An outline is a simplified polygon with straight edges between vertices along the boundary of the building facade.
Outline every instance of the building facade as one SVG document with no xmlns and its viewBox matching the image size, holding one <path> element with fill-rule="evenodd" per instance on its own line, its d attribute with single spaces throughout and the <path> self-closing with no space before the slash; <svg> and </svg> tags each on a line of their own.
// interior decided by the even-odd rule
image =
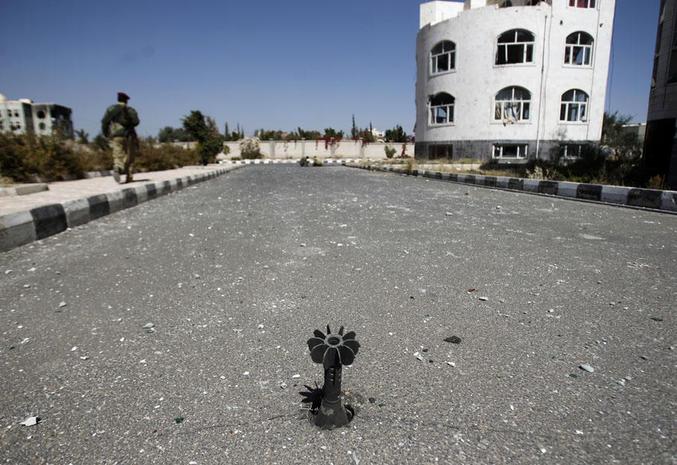
<svg viewBox="0 0 677 465">
<path fill-rule="evenodd" d="M 34 134 L 42 136 L 60 135 L 65 138 L 73 138 L 74 132 L 71 109 L 61 105 L 50 103 L 33 103 L 30 99 L 8 100 L 0 93 L 0 132 L 16 134 Z"/>
<path fill-rule="evenodd" d="M 665 177 L 665 184 L 672 189 L 677 189 L 677 71 L 677 0 L 661 0 L 651 85 L 643 159 L 647 177 L 658 175 Z"/>
<path fill-rule="evenodd" d="M 599 143 L 601 137 L 616 0 L 465 0 L 464 2 L 434 1 L 421 4 L 420 27 L 417 39 L 416 130 L 416 157 L 425 159 L 446 158 L 472 158 L 508 163 L 522 163 L 532 158 L 577 157 L 585 145 Z"/>
</svg>

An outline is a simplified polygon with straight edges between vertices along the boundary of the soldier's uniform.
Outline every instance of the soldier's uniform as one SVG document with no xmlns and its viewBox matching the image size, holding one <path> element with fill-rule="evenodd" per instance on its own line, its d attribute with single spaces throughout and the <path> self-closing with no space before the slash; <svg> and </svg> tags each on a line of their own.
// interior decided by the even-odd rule
<svg viewBox="0 0 677 465">
<path fill-rule="evenodd" d="M 126 103 L 130 98 L 124 93 L 118 93 L 118 103 L 109 107 L 106 112 L 102 120 L 102 134 L 109 139 L 113 154 L 114 176 L 117 182 L 120 182 L 120 174 L 126 174 L 126 182 L 131 182 L 132 178 L 131 167 L 137 147 L 138 141 L 135 128 L 139 123 L 138 113 Z"/>
</svg>

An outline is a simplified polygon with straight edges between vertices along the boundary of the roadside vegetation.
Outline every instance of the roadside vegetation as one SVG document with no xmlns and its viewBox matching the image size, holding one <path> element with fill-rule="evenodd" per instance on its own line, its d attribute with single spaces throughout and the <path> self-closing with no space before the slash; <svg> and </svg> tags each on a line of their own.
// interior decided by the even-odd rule
<svg viewBox="0 0 677 465">
<path fill-rule="evenodd" d="M 87 171 L 112 170 L 112 154 L 104 138 L 95 138 L 92 142 L 85 144 L 53 137 L 39 137 L 31 135 L 16 135 L 0 134 L 0 171 L 3 184 L 58 181 L 83 178 Z M 140 139 L 140 149 L 134 163 L 134 171 L 154 171 L 172 169 L 188 165 L 199 164 L 200 158 L 196 150 L 186 149 L 170 144 L 158 144 L 154 138 Z"/>
<path fill-rule="evenodd" d="M 583 146 L 579 156 L 567 159 L 561 157 L 559 151 L 553 152 L 549 160 L 532 160 L 524 164 L 505 165 L 494 161 L 483 163 L 476 159 L 471 158 L 452 160 L 406 161 L 406 169 L 411 170 L 418 169 L 418 165 L 439 165 L 435 169 L 447 172 L 550 180 L 612 185 L 643 187 L 658 189 L 665 189 L 665 179 L 659 176 L 651 177 L 642 162 L 642 144 L 635 134 L 625 131 L 623 127 L 630 121 L 629 117 L 615 113 L 604 115 L 602 143 L 598 146 Z M 481 164 L 478 168 L 466 166 Z"/>
<path fill-rule="evenodd" d="M 0 184 L 40 182 L 48 182 L 83 178 L 86 172 L 108 170 L 112 169 L 112 152 L 105 137 L 99 134 L 90 141 L 89 134 L 82 130 L 77 130 L 73 141 L 59 136 L 16 135 L 0 133 Z M 227 154 L 228 148 L 222 145 L 226 137 L 219 132 L 213 119 L 204 115 L 198 111 L 192 111 L 182 119 L 183 127 L 178 129 L 166 127 L 159 131 L 158 138 L 150 137 L 140 139 L 140 147 L 134 161 L 134 170 L 138 172 L 158 171 L 214 162 L 216 155 L 223 151 Z M 237 134 L 229 132 L 228 138 L 238 140 L 242 137 L 238 124 Z"/>
</svg>

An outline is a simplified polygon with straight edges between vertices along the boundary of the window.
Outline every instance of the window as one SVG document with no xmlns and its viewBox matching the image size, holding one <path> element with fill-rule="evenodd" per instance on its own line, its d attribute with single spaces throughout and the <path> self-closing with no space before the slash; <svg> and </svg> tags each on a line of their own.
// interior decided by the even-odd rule
<svg viewBox="0 0 677 465">
<path fill-rule="evenodd" d="M 584 92 L 577 89 L 573 89 L 563 94 L 561 105 L 560 120 L 568 122 L 587 122 L 587 111 L 589 96 Z"/>
<path fill-rule="evenodd" d="M 453 145 L 447 144 L 443 145 L 439 144 L 428 145 L 428 159 L 439 159 L 443 158 L 450 159 L 453 157 Z"/>
<path fill-rule="evenodd" d="M 593 45 L 594 40 L 590 35 L 584 32 L 575 32 L 567 37 L 566 41 L 565 56 L 565 64 L 583 66 L 590 66 L 592 61 Z"/>
<path fill-rule="evenodd" d="M 46 115 L 44 111 L 43 110 L 39 110 L 37 113 L 37 117 L 40 119 L 44 119 Z"/>
<path fill-rule="evenodd" d="M 595 8 L 596 6 L 596 0 L 569 0 L 569 7 L 584 8 Z"/>
<path fill-rule="evenodd" d="M 430 125 L 440 125 L 453 123 L 454 119 L 454 112 L 455 98 L 447 93 L 439 93 L 430 98 L 429 104 L 430 112 Z"/>
<path fill-rule="evenodd" d="M 530 32 L 525 30 L 517 29 L 508 31 L 500 35 L 498 39 L 498 46 L 496 60 L 496 64 L 500 65 L 526 63 L 533 63 L 533 55 L 535 36 Z"/>
<path fill-rule="evenodd" d="M 677 83 L 677 48 L 673 48 L 671 52 L 669 65 L 667 79 L 667 83 Z"/>
<path fill-rule="evenodd" d="M 39 129 L 43 131 L 46 129 L 46 126 L 44 122 L 40 122 L 39 125 Z"/>
<path fill-rule="evenodd" d="M 561 144 L 559 147 L 559 154 L 560 158 L 565 159 L 577 159 L 581 157 L 585 144 Z"/>
<path fill-rule="evenodd" d="M 543 1 L 548 1 L 546 0 L 515 0 L 517 1 L 511 0 L 499 0 L 498 4 L 499 8 L 505 8 L 515 6 L 536 6 Z"/>
<path fill-rule="evenodd" d="M 454 43 L 450 41 L 443 41 L 436 45 L 431 52 L 431 61 L 430 68 L 432 76 L 433 75 L 455 70 L 455 49 L 456 47 Z"/>
<path fill-rule="evenodd" d="M 497 144 L 493 146 L 493 159 L 525 159 L 528 154 L 528 144 Z"/>
<path fill-rule="evenodd" d="M 495 98 L 495 108 L 494 119 L 506 123 L 514 123 L 518 121 L 526 121 L 530 119 L 530 103 L 531 95 L 529 91 L 521 87 L 508 87 L 500 91 Z"/>
</svg>

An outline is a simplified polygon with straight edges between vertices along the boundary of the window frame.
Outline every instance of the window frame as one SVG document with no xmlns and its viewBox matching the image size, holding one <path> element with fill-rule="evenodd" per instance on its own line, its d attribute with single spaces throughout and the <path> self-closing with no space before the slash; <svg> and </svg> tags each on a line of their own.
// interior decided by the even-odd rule
<svg viewBox="0 0 677 465">
<path fill-rule="evenodd" d="M 525 124 L 531 122 L 531 112 L 532 94 L 527 88 L 520 86 L 510 86 L 499 90 L 494 96 L 493 115 L 493 123 L 499 123 L 506 124 L 509 119 L 506 115 L 506 109 L 516 107 L 517 105 L 519 116 L 512 124 Z M 499 94 L 509 89 L 511 92 L 511 97 L 508 101 L 504 99 L 500 100 L 498 98 Z M 527 93 L 528 93 L 528 99 L 516 98 L 515 94 L 518 89 Z M 525 106 L 528 117 L 524 119 L 525 110 Z M 500 113 L 497 112 L 498 109 Z"/>
<path fill-rule="evenodd" d="M 433 143 L 428 145 L 427 156 L 429 160 L 433 160 L 446 159 L 450 160 L 453 159 L 453 144 L 441 144 Z M 437 155 L 432 153 L 434 148 L 445 148 L 446 155 Z"/>
<path fill-rule="evenodd" d="M 529 143 L 496 143 L 492 145 L 492 160 L 527 160 L 529 153 Z M 504 149 L 507 147 L 517 147 L 517 153 L 515 157 L 508 157 L 504 156 Z M 497 157 L 497 150 L 500 153 Z"/>
<path fill-rule="evenodd" d="M 585 9 L 598 9 L 600 0 L 568 0 L 567 5 L 568 8 Z M 578 6 L 581 2 L 585 2 L 586 6 Z"/>
<path fill-rule="evenodd" d="M 457 71 L 456 70 L 456 43 L 450 40 L 442 40 L 432 47 L 429 54 L 429 76 L 436 76 Z M 443 71 L 435 71 L 435 66 L 439 63 L 439 59 L 444 56 L 447 56 L 448 69 Z M 451 43 L 453 48 L 451 51 L 444 51 L 444 44 Z M 443 46 L 443 51 L 434 55 L 434 49 L 441 45 Z"/>
<path fill-rule="evenodd" d="M 494 65 L 499 67 L 506 66 L 531 65 L 535 64 L 535 55 L 536 35 L 527 29 L 520 29 L 518 28 L 505 31 L 496 38 L 496 52 Z M 512 47 L 522 47 L 522 61 L 514 62 L 509 62 L 507 57 L 511 56 L 508 49 Z M 531 37 L 531 41 L 518 41 L 518 35 L 521 32 L 527 32 Z M 514 41 L 510 42 L 500 42 L 501 38 L 509 33 L 514 33 Z M 501 63 L 500 60 L 501 52 L 504 56 L 505 62 Z M 531 60 L 527 60 L 530 55 Z"/>
<path fill-rule="evenodd" d="M 558 148 L 559 150 L 559 155 L 560 159 L 567 161 L 573 161 L 581 159 L 583 151 L 587 144 L 581 143 L 561 143 Z M 577 152 L 577 155 L 570 155 L 571 148 Z"/>
<path fill-rule="evenodd" d="M 454 124 L 455 120 L 455 97 L 447 92 L 439 92 L 436 94 L 429 96 L 428 101 L 428 125 L 432 127 L 449 126 Z M 434 97 L 445 95 L 451 97 L 451 103 L 435 105 L 431 105 Z M 446 109 L 446 122 L 437 122 L 437 110 Z"/>
<path fill-rule="evenodd" d="M 570 89 L 562 94 L 560 101 L 560 123 L 569 124 L 589 124 L 589 109 L 590 97 L 588 93 L 580 89 Z M 585 101 L 576 100 L 577 91 L 584 94 L 586 98 Z M 565 100 L 565 96 L 572 91 L 573 93 L 573 100 Z M 576 119 L 571 119 L 572 110 L 575 106 L 577 115 Z M 564 119 L 561 117 L 564 112 Z M 581 117 L 582 114 L 583 120 Z"/>
<path fill-rule="evenodd" d="M 594 51 L 595 40 L 592 35 L 584 31 L 576 31 L 566 36 L 565 43 L 564 64 L 565 66 L 590 68 L 594 66 L 594 60 L 595 56 Z M 577 55 L 575 52 L 577 48 L 582 49 L 584 60 L 583 58 L 583 63 L 579 64 L 574 61 Z M 588 44 L 581 44 L 581 38 L 585 35 L 592 41 Z M 569 38 L 575 35 L 577 35 L 576 43 L 570 43 Z M 588 62 L 584 62 L 586 57 Z"/>
</svg>

